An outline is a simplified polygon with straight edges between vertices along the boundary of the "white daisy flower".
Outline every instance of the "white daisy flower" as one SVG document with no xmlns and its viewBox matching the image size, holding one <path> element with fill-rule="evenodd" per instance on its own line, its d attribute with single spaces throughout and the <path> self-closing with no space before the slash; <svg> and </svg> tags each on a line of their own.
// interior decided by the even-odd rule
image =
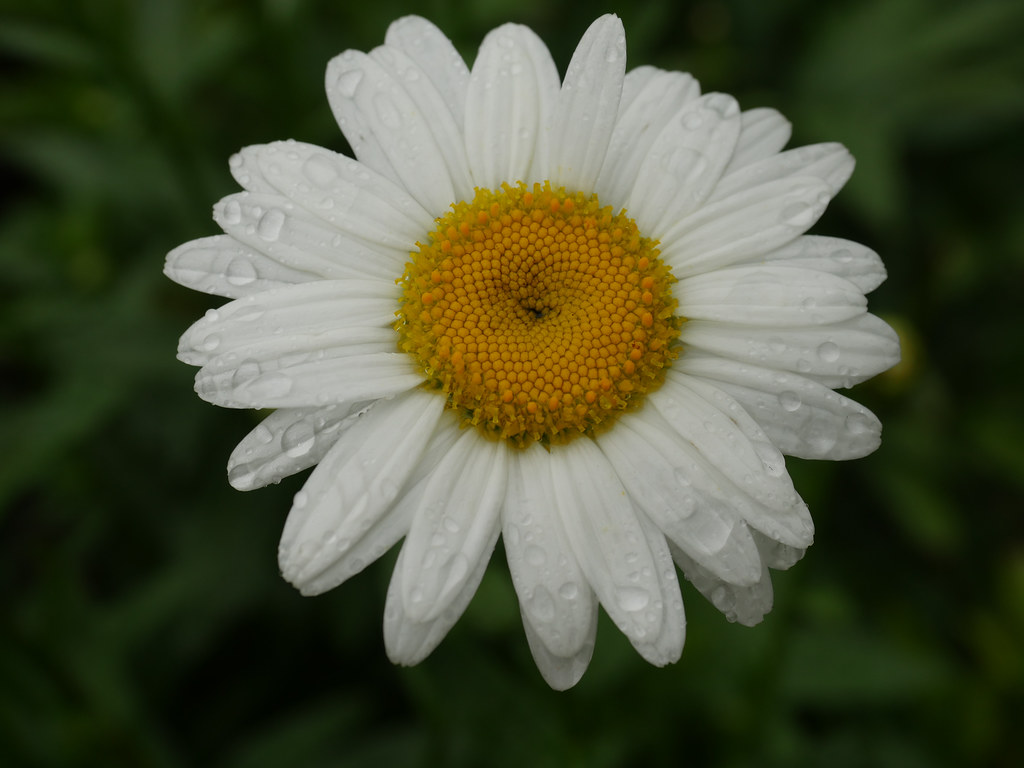
<svg viewBox="0 0 1024 768">
<path fill-rule="evenodd" d="M 626 47 L 621 21 L 611 15 L 599 18 L 581 39 L 562 82 L 546 47 L 529 28 L 509 24 L 488 33 L 470 70 L 441 31 L 420 17 L 401 18 L 372 52 L 346 51 L 328 64 L 328 102 L 358 159 L 292 140 L 247 148 L 231 159 L 232 173 L 245 190 L 219 201 L 213 215 L 225 234 L 186 243 L 169 254 L 165 273 L 182 285 L 233 299 L 192 326 L 180 340 L 180 359 L 199 368 L 195 388 L 202 398 L 224 407 L 277 409 L 241 442 L 229 461 L 230 484 L 245 491 L 315 466 L 288 515 L 279 553 L 282 574 L 305 594 L 323 593 L 357 573 L 404 537 L 384 608 L 384 643 L 393 662 L 414 665 L 429 654 L 467 607 L 501 535 L 530 648 L 544 679 L 558 690 L 574 686 L 591 660 L 599 604 L 646 660 L 659 666 L 677 660 L 683 647 L 685 620 L 676 567 L 731 620 L 755 625 L 773 604 L 769 568 L 789 568 L 812 542 L 812 520 L 786 472 L 783 454 L 820 459 L 856 459 L 879 446 L 880 423 L 868 409 L 837 393 L 892 366 L 900 357 L 895 333 L 867 310 L 865 296 L 886 277 L 879 256 L 857 243 L 805 234 L 852 172 L 853 159 L 838 143 L 783 150 L 791 126 L 773 109 L 742 111 L 728 94 L 704 93 L 688 74 L 641 67 L 625 73 Z"/>
</svg>

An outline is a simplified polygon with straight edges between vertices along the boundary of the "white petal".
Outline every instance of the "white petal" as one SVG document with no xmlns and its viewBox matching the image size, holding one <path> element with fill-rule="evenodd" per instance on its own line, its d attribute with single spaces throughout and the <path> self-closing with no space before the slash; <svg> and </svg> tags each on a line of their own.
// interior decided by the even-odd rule
<svg viewBox="0 0 1024 768">
<path fill-rule="evenodd" d="M 626 56 L 625 36 L 621 22 L 615 15 L 605 15 L 596 20 L 587 30 L 576 49 L 568 67 L 559 96 L 557 113 L 554 118 L 551 149 L 549 180 L 572 191 L 579 190 L 586 191 L 593 190 L 606 155 L 617 115 L 623 80 Z"/>
<path fill-rule="evenodd" d="M 403 189 L 359 162 L 317 146 L 287 140 L 258 147 L 260 168 L 281 193 L 337 230 L 366 240 L 371 243 L 397 249 L 407 254 L 423 236 L 433 228 L 433 216 Z"/>
<path fill-rule="evenodd" d="M 400 552 L 388 590 L 385 606 L 383 626 L 386 652 L 392 663 L 410 666 L 418 663 L 428 656 L 441 641 L 465 610 L 474 595 L 485 572 L 493 547 L 497 540 L 498 529 L 495 525 L 490 545 L 463 581 L 460 591 L 451 597 L 445 610 L 432 620 L 416 621 L 405 610 L 402 587 L 400 583 L 405 561 L 405 548 Z"/>
<path fill-rule="evenodd" d="M 394 284 L 373 280 L 326 280 L 299 285 L 282 287 L 232 301 L 215 310 L 211 310 L 184 333 L 179 341 L 178 358 L 191 365 L 206 365 L 223 356 L 233 354 L 245 357 L 262 357 L 260 349 L 266 346 L 282 347 L 282 340 L 295 340 L 294 351 L 316 347 L 333 333 L 351 333 L 361 328 L 374 330 L 366 339 L 380 339 L 382 351 L 397 348 L 397 336 L 389 330 L 394 318 L 397 289 Z"/>
<path fill-rule="evenodd" d="M 752 533 L 764 564 L 773 569 L 785 570 L 791 567 L 803 557 L 806 550 L 801 547 L 792 547 L 767 537 L 755 530 Z"/>
<path fill-rule="evenodd" d="M 242 243 L 227 235 L 218 235 L 190 241 L 172 250 L 167 256 L 164 272 L 169 278 L 186 287 L 212 294 L 230 298 L 237 298 L 284 286 L 308 282 L 317 278 L 317 274 L 287 266 L 267 255 Z"/>
<path fill-rule="evenodd" d="M 660 653 L 654 653 L 648 643 L 662 633 L 665 598 L 659 576 L 661 563 L 657 562 L 630 500 L 610 465 L 591 439 L 578 439 L 551 452 L 551 466 L 556 500 L 567 537 L 581 567 L 609 616 L 645 658 L 656 664 L 665 663 Z"/>
<path fill-rule="evenodd" d="M 467 151 L 474 181 L 480 187 L 496 189 L 504 182 L 529 181 L 539 141 L 547 141 L 543 131 L 550 123 L 559 85 L 557 69 L 544 43 L 528 27 L 506 24 L 488 33 L 482 44 L 470 77 L 466 102 L 465 130 Z"/>
<path fill-rule="evenodd" d="M 537 663 L 547 678 L 543 662 L 547 663 L 549 671 L 563 681 L 570 671 L 577 671 L 581 675 L 592 652 L 597 618 L 596 599 L 572 550 L 555 507 L 550 455 L 542 446 L 512 452 L 507 498 L 502 513 L 503 540 L 511 576 L 519 599 L 521 611 L 535 657 L 539 647 L 544 651 Z M 572 686 L 577 678 L 561 688 Z"/>
<path fill-rule="evenodd" d="M 674 663 L 680 658 L 685 640 L 686 620 L 676 567 L 664 534 L 640 512 L 637 517 L 655 562 L 660 597 L 651 604 L 649 616 L 662 612 L 661 631 L 635 646 L 642 656 L 651 663 L 658 666 Z"/>
<path fill-rule="evenodd" d="M 418 499 L 410 531 L 403 547 L 404 565 L 399 571 L 401 595 L 404 612 L 411 620 L 422 623 L 432 621 L 448 610 L 451 601 L 461 593 L 468 577 L 476 571 L 480 560 L 489 557 L 500 527 L 499 513 L 505 497 L 508 447 L 501 443 L 487 440 L 471 429 L 465 431 L 437 466 Z"/>
<path fill-rule="evenodd" d="M 793 546 L 808 546 L 813 538 L 813 525 L 805 505 L 798 496 L 786 471 L 784 458 L 746 411 L 723 391 L 699 379 L 682 374 L 673 368 L 667 372 L 665 382 L 650 401 L 684 440 L 693 444 L 712 466 L 748 495 L 749 499 L 734 498 L 732 502 L 748 524 L 775 539 Z"/>
<path fill-rule="evenodd" d="M 691 320 L 707 320 L 779 327 L 820 325 L 844 321 L 866 313 L 867 302 L 862 292 L 850 282 L 820 271 L 790 267 L 778 267 L 774 263 L 764 266 L 735 266 L 683 279 L 674 287 L 673 292 L 686 317 Z"/>
<path fill-rule="evenodd" d="M 760 557 L 751 533 L 730 502 L 740 492 L 734 488 L 731 495 L 722 491 L 729 483 L 710 467 L 701 453 L 689 443 L 679 438 L 653 408 L 646 408 L 630 414 L 597 439 L 598 445 L 607 456 L 633 501 L 664 534 L 667 538 L 720 578 L 738 584 L 750 584 L 760 577 Z"/>
<path fill-rule="evenodd" d="M 399 183 L 433 216 L 441 216 L 456 198 L 456 188 L 442 147 L 432 133 L 431 121 L 435 115 L 425 113 L 404 84 L 392 76 L 370 56 L 359 51 L 348 50 L 333 59 L 328 65 L 326 79 L 328 99 L 336 118 L 358 159 L 379 173 Z"/>
<path fill-rule="evenodd" d="M 678 371 L 710 379 L 737 400 L 759 424 L 771 440 L 784 453 L 802 458 L 839 460 L 863 457 L 876 449 L 880 442 L 881 424 L 871 411 L 858 403 L 798 374 L 774 370 L 700 353 L 694 350 L 683 355 L 674 366 Z"/>
<path fill-rule="evenodd" d="M 433 393 L 417 390 L 390 401 L 379 401 L 359 417 L 319 464 L 296 499 L 287 521 L 280 544 L 279 561 L 284 577 L 307 594 L 314 594 L 336 585 L 365 565 L 366 561 L 353 563 L 351 553 L 353 546 L 363 540 L 372 541 L 383 552 L 398 539 L 394 533 L 382 538 L 376 525 L 392 506 L 423 452 L 442 412 L 444 400 Z M 331 584 L 311 583 L 329 567 L 335 571 Z M 339 573 L 338 566 L 347 557 L 350 568 L 348 573 Z"/>
<path fill-rule="evenodd" d="M 213 357 L 196 375 L 195 388 L 200 397 L 215 404 L 232 408 L 269 408 L 318 406 L 393 396 L 423 383 L 423 376 L 411 356 L 403 352 L 386 351 L 394 348 L 394 332 L 385 328 L 342 328 L 314 337 L 281 335 L 246 346 L 243 357 L 236 351 Z"/>
<path fill-rule="evenodd" d="M 821 143 L 792 149 L 747 165 L 723 177 L 710 197 L 711 201 L 723 199 L 753 187 L 783 178 L 807 176 L 817 178 L 825 182 L 832 196 L 838 193 L 853 172 L 854 159 L 842 144 L 834 143 Z"/>
<path fill-rule="evenodd" d="M 333 588 L 376 560 L 396 542 L 407 534 L 420 497 L 435 468 L 461 433 L 451 411 L 443 411 L 427 444 L 409 470 L 394 503 L 375 520 L 359 522 L 358 528 L 367 528 L 366 534 L 354 538 L 344 557 L 328 565 L 323 571 L 307 580 L 303 589 L 309 594 L 317 594 Z M 425 393 L 436 399 L 436 393 Z M 429 409 L 437 404 L 427 403 Z"/>
<path fill-rule="evenodd" d="M 642 231 L 657 239 L 703 203 L 714 188 L 731 156 L 740 128 L 738 104 L 732 97 L 717 93 L 710 93 L 687 103 L 654 139 L 640 166 L 635 184 L 625 204 Z"/>
<path fill-rule="evenodd" d="M 358 415 L 371 403 L 356 402 L 337 407 L 282 409 L 273 412 L 245 437 L 233 451 L 228 463 L 228 478 L 232 486 L 238 490 L 245 491 L 275 483 L 286 477 L 318 464 L 346 429 L 356 422 Z"/>
<path fill-rule="evenodd" d="M 275 187 L 267 180 L 259 166 L 258 146 L 250 146 L 242 149 L 230 157 L 229 162 L 230 172 L 237 182 L 247 191 L 259 193 L 271 193 L 276 191 Z"/>
<path fill-rule="evenodd" d="M 760 256 L 796 238 L 812 226 L 824 211 L 830 199 L 829 187 L 821 180 L 810 177 L 791 177 L 767 183 L 705 205 L 684 219 L 661 237 L 662 256 L 677 278 L 698 274 Z"/>
<path fill-rule="evenodd" d="M 741 118 L 741 132 L 731 161 L 726 170 L 727 174 L 742 167 L 775 154 L 781 150 L 790 139 L 792 126 L 790 122 L 773 108 L 756 108 L 742 112 Z"/>
<path fill-rule="evenodd" d="M 641 67 L 631 71 L 625 75 L 619 113 L 610 141 L 607 156 L 596 185 L 602 200 L 618 208 L 625 207 L 629 193 L 634 189 L 641 164 L 655 139 L 678 111 L 701 93 L 696 79 L 685 73 L 664 71 L 650 67 Z"/>
<path fill-rule="evenodd" d="M 451 176 L 455 200 L 472 198 L 473 186 L 466 154 L 466 146 L 463 136 L 463 115 L 454 113 L 445 98 L 418 64 L 405 54 L 400 48 L 385 45 L 374 49 L 370 55 L 395 81 L 403 86 L 405 92 L 422 115 L 426 117 L 430 133 L 436 144 L 436 151 L 440 153 Z M 425 147 L 420 151 L 432 151 L 435 147 Z"/>
<path fill-rule="evenodd" d="M 899 339 L 889 326 L 874 315 L 865 314 L 853 319 L 832 325 L 779 329 L 697 320 L 684 323 L 680 335 L 682 344 L 744 363 L 801 374 L 831 388 L 852 386 L 888 369 L 900 360 Z"/>
<path fill-rule="evenodd" d="M 370 277 L 392 281 L 402 273 L 408 254 L 416 246 L 389 233 L 378 240 L 363 239 L 352 232 L 345 232 L 294 204 L 279 194 L 240 193 L 223 198 L 214 206 L 214 218 L 231 237 L 271 261 L 274 271 L 252 260 L 247 266 L 240 263 L 229 265 L 234 271 L 231 275 L 234 283 L 243 283 L 246 287 L 261 274 L 289 273 L 294 271 L 330 279 Z M 361 225 L 353 225 L 352 229 L 368 229 L 363 218 Z"/>
<path fill-rule="evenodd" d="M 462 125 L 464 120 L 466 93 L 469 77 L 469 71 L 462 57 L 441 30 L 425 19 L 415 16 L 406 16 L 395 21 L 388 28 L 385 39 L 386 45 L 399 49 L 419 66 L 445 100 L 457 125 Z"/>
<path fill-rule="evenodd" d="M 751 626 L 758 624 L 771 609 L 773 604 L 773 591 L 768 566 L 763 566 L 760 578 L 753 584 L 746 586 L 738 586 L 723 581 L 697 564 L 678 548 L 673 547 L 672 553 L 677 563 L 688 579 L 729 621 Z"/>
<path fill-rule="evenodd" d="M 524 616 L 524 630 L 532 656 L 544 680 L 555 690 L 564 691 L 572 687 L 579 681 L 589 665 L 595 645 L 597 622 L 596 599 L 588 585 L 587 589 L 588 599 L 594 606 L 591 623 L 587 630 L 587 639 L 576 654 L 568 657 L 556 656 L 547 648 L 534 627 Z"/>
<path fill-rule="evenodd" d="M 763 256 L 764 261 L 773 265 L 784 265 L 818 270 L 839 276 L 851 282 L 866 294 L 878 287 L 886 278 L 886 270 L 879 255 L 865 246 L 851 241 L 829 237 L 805 235 Z"/>
</svg>

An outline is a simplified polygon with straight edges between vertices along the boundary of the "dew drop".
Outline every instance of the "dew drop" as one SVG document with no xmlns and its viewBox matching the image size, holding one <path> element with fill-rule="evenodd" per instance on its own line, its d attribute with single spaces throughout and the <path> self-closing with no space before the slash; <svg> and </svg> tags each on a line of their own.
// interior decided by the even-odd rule
<svg viewBox="0 0 1024 768">
<path fill-rule="evenodd" d="M 327 187 L 334 183 L 338 175 L 338 171 L 335 165 L 326 155 L 320 154 L 314 154 L 305 161 L 302 169 L 305 176 L 317 187 Z"/>
<path fill-rule="evenodd" d="M 558 592 L 561 597 L 566 600 L 573 600 L 579 595 L 579 585 L 575 582 L 566 582 L 560 586 Z"/>
<path fill-rule="evenodd" d="M 681 122 L 683 127 L 688 130 L 696 130 L 702 126 L 704 122 L 704 115 L 698 110 L 688 110 L 682 117 Z"/>
<path fill-rule="evenodd" d="M 343 98 L 352 98 L 363 78 L 363 70 L 351 70 L 341 74 L 336 81 L 336 87 Z"/>
<path fill-rule="evenodd" d="M 553 597 L 547 588 L 542 585 L 536 587 L 533 593 L 527 601 L 526 606 L 529 611 L 538 621 L 545 622 L 550 622 L 555 616 L 555 605 Z"/>
<path fill-rule="evenodd" d="M 280 209 L 272 208 L 262 215 L 257 223 L 256 232 L 259 237 L 266 241 L 274 241 L 278 239 L 285 221 L 285 215 Z"/>
<path fill-rule="evenodd" d="M 292 390 L 293 380 L 288 376 L 279 372 L 271 372 L 259 376 L 249 382 L 246 386 L 247 394 L 255 401 L 273 400 L 287 395 Z"/>
<path fill-rule="evenodd" d="M 295 494 L 293 501 L 293 509 L 303 509 L 308 503 L 308 492 L 301 490 Z"/>
<path fill-rule="evenodd" d="M 206 336 L 199 347 L 202 351 L 211 352 L 218 348 L 221 343 L 221 335 L 214 333 Z"/>
<path fill-rule="evenodd" d="M 442 520 L 442 524 L 445 530 L 452 534 L 457 533 L 460 529 L 458 522 L 449 516 L 445 516 Z"/>
<path fill-rule="evenodd" d="M 259 363 L 251 359 L 247 359 L 240 364 L 232 376 L 232 385 L 237 388 L 244 386 L 258 377 L 261 371 Z"/>
<path fill-rule="evenodd" d="M 546 561 L 546 554 L 543 549 L 535 545 L 531 545 L 526 548 L 523 556 L 526 563 L 535 568 L 543 566 Z"/>
<path fill-rule="evenodd" d="M 225 202 L 222 212 L 224 223 L 228 225 L 236 225 L 240 222 L 242 217 L 240 205 L 236 199 L 231 199 Z"/>
<path fill-rule="evenodd" d="M 785 223 L 795 227 L 808 227 L 814 221 L 814 211 L 811 206 L 803 202 L 795 202 L 783 207 L 781 214 L 781 220 Z"/>
<path fill-rule="evenodd" d="M 802 403 L 801 399 L 795 392 L 789 391 L 785 391 L 779 394 L 779 401 L 783 409 L 789 412 L 795 412 L 801 407 Z"/>
<path fill-rule="evenodd" d="M 623 587 L 616 590 L 616 599 L 619 605 L 623 610 L 631 612 L 643 610 L 648 604 L 650 600 L 650 595 L 646 590 L 638 587 Z"/>
<path fill-rule="evenodd" d="M 282 434 L 281 443 L 282 448 L 288 457 L 297 458 L 308 454 L 315 444 L 315 433 L 312 424 L 305 420 L 300 420 L 290 425 Z"/>
<path fill-rule="evenodd" d="M 866 415 L 859 413 L 852 413 L 845 420 L 846 429 L 851 433 L 856 435 L 865 434 L 871 430 L 871 423 Z"/>
<path fill-rule="evenodd" d="M 817 355 L 823 361 L 831 363 L 837 361 L 840 355 L 840 348 L 834 342 L 823 342 L 817 349 Z"/>
<path fill-rule="evenodd" d="M 257 279 L 257 272 L 251 261 L 241 258 L 234 258 L 228 265 L 225 272 L 226 279 L 231 284 L 239 287 L 251 284 Z"/>
</svg>

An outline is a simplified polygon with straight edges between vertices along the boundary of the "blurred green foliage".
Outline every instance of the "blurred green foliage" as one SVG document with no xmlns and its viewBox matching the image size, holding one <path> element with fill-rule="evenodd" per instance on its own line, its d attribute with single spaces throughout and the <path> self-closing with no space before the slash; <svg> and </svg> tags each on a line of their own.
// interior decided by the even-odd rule
<svg viewBox="0 0 1024 768">
<path fill-rule="evenodd" d="M 1024 4 L 994 0 L 849 0 L 827 4 L 804 0 L 663 0 L 614 6 L 531 0 L 336 1 L 0 0 L 0 365 L 3 408 L 0 472 L 0 765 L 7 766 L 549 766 L 914 766 L 1024 764 L 1018 730 L 1024 719 L 1024 410 L 1021 406 L 1024 312 Z M 379 44 L 390 19 L 418 11 L 441 25 L 470 60 L 486 30 L 509 19 L 527 22 L 547 41 L 563 69 L 585 26 L 604 10 L 617 10 L 626 22 L 631 62 L 692 71 L 707 89 L 735 93 L 744 106 L 774 106 L 795 122 L 795 143 L 840 139 L 859 157 L 858 171 L 815 231 L 860 239 L 883 253 L 891 276 L 871 304 L 900 330 L 906 358 L 897 369 L 856 390 L 886 424 L 882 449 L 866 460 L 841 465 L 789 462 L 818 523 L 817 544 L 794 570 L 776 576 L 777 609 L 755 630 L 733 626 L 688 588 L 689 639 L 681 663 L 662 671 L 648 667 L 610 625 L 602 624 L 593 666 L 578 687 L 564 695 L 548 691 L 530 661 L 510 583 L 499 553 L 466 616 L 434 655 L 417 669 L 394 669 L 384 658 L 379 626 L 393 555 L 323 598 L 302 600 L 275 572 L 276 540 L 300 478 L 245 496 L 227 487 L 223 463 L 256 416 L 209 407 L 191 393 L 191 371 L 173 359 L 177 335 L 216 300 L 175 287 L 160 275 L 164 253 L 183 241 L 215 233 L 209 206 L 234 189 L 225 160 L 238 147 L 289 137 L 344 149 L 322 93 L 322 70 L 332 54 Z"/>
</svg>

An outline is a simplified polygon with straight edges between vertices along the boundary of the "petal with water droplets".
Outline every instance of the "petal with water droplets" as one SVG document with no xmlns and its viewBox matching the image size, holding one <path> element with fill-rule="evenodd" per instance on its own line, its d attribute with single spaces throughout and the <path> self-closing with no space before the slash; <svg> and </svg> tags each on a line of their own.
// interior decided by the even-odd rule
<svg viewBox="0 0 1024 768">
<path fill-rule="evenodd" d="M 821 384 L 798 374 L 770 369 L 692 351 L 678 361 L 677 370 L 711 380 L 741 403 L 783 453 L 803 458 L 840 460 L 860 458 L 874 451 L 880 443 L 881 424 L 869 409 Z"/>
<path fill-rule="evenodd" d="M 285 265 L 270 256 L 227 235 L 218 235 L 190 241 L 172 250 L 167 256 L 164 272 L 169 278 L 186 287 L 227 298 L 238 298 L 285 286 L 308 282 L 317 279 L 317 274 Z"/>
<path fill-rule="evenodd" d="M 755 108 L 742 112 L 741 117 L 741 132 L 729 164 L 726 169 L 726 174 L 779 152 L 788 143 L 792 130 L 792 124 L 776 110 L 768 108 Z"/>
<path fill-rule="evenodd" d="M 296 499 L 282 535 L 279 560 L 284 577 L 307 594 L 315 594 L 335 586 L 352 573 L 338 573 L 338 564 L 345 557 L 351 563 L 352 547 L 368 537 L 376 541 L 382 538 L 375 526 L 394 504 L 427 445 L 443 409 L 443 400 L 432 393 L 416 390 L 389 401 L 378 401 L 356 421 L 320 462 Z M 384 537 L 384 548 L 389 547 L 404 530 L 399 529 Z M 329 568 L 334 570 L 334 576 L 328 584 L 318 578 Z"/>
<path fill-rule="evenodd" d="M 466 144 L 474 180 L 479 187 L 498 189 L 502 182 L 533 181 L 530 168 L 547 154 L 547 127 L 550 123 L 559 87 L 557 70 L 546 47 L 530 29 L 521 25 L 507 24 L 487 33 L 471 72 L 466 100 Z"/>
<path fill-rule="evenodd" d="M 848 280 L 815 270 L 770 264 L 735 266 L 682 279 L 672 291 L 689 320 L 708 320 L 783 328 L 797 326 L 822 325 L 841 322 L 866 313 L 867 302 L 862 292 Z"/>
<path fill-rule="evenodd" d="M 584 670 L 592 652 L 597 615 L 596 600 L 572 550 L 556 511 L 554 502 L 550 455 L 540 445 L 512 453 L 509 469 L 509 487 L 502 513 L 503 540 L 510 571 L 518 597 L 531 648 L 546 679 L 555 684 L 548 676 L 553 675 L 561 690 L 573 685 Z"/>
<path fill-rule="evenodd" d="M 739 107 L 732 97 L 718 93 L 710 93 L 686 103 L 652 141 L 638 170 L 636 182 L 625 203 L 643 232 L 658 240 L 680 220 L 698 208 L 713 190 L 731 155 L 740 130 Z"/>
<path fill-rule="evenodd" d="M 881 259 L 874 251 L 861 244 L 839 238 L 805 235 L 764 255 L 765 262 L 775 265 L 814 269 L 841 277 L 851 282 L 866 294 L 878 287 L 886 278 L 886 271 Z"/>
<path fill-rule="evenodd" d="M 567 537 L 584 573 L 608 614 L 641 654 L 657 665 L 665 662 L 648 644 L 651 639 L 661 634 L 665 610 L 654 610 L 651 604 L 665 602 L 659 575 L 659 567 L 646 534 L 628 497 L 613 469 L 592 440 L 579 439 L 560 447 L 551 457 L 555 497 Z"/>
<path fill-rule="evenodd" d="M 753 583 L 760 575 L 760 562 L 757 549 L 750 532 L 731 502 L 738 492 L 738 488 L 729 495 L 721 490 L 730 484 L 714 470 L 695 447 L 679 437 L 653 409 L 648 408 L 628 414 L 612 429 L 600 435 L 596 442 L 608 458 L 636 506 L 674 543 L 721 579 L 741 585 Z"/>
<path fill-rule="evenodd" d="M 788 177 L 754 187 L 705 205 L 680 221 L 661 237 L 662 256 L 678 279 L 759 257 L 787 243 L 801 235 L 815 223 L 824 211 L 831 196 L 826 183 L 813 177 Z"/>
<path fill-rule="evenodd" d="M 502 443 L 486 440 L 474 430 L 466 430 L 441 460 L 418 498 L 410 531 L 403 547 L 404 565 L 400 572 L 401 595 L 404 612 L 415 622 L 429 622 L 439 617 L 461 591 L 467 578 L 475 571 L 481 558 L 488 557 L 500 527 L 499 515 L 505 494 L 509 448 Z"/>
<path fill-rule="evenodd" d="M 447 142 L 439 144 L 432 131 L 430 120 L 433 116 L 424 112 L 416 97 L 412 96 L 404 83 L 394 77 L 374 59 L 360 51 L 348 50 L 333 59 L 328 65 L 326 83 L 329 102 L 339 124 L 359 160 L 381 174 L 399 183 L 433 216 L 442 215 L 456 198 L 456 185 L 449 162 L 444 153 Z"/>
<path fill-rule="evenodd" d="M 723 581 L 696 563 L 679 549 L 673 546 L 672 554 L 676 562 L 687 578 L 729 621 L 737 622 L 746 626 L 756 626 L 773 607 L 773 592 L 770 574 L 767 565 L 763 567 L 760 578 L 753 584 L 745 586 L 739 586 Z"/>
<path fill-rule="evenodd" d="M 625 207 L 630 192 L 634 189 L 641 165 L 654 140 L 681 108 L 700 94 L 699 84 L 693 77 L 685 73 L 664 71 L 650 67 L 640 67 L 625 74 L 619 113 L 609 144 L 608 153 L 595 186 L 603 201 L 617 208 Z"/>
<path fill-rule="evenodd" d="M 667 372 L 665 383 L 649 400 L 680 437 L 694 445 L 710 464 L 746 495 L 733 497 L 732 502 L 748 524 L 773 538 L 793 546 L 809 546 L 813 537 L 813 525 L 805 505 L 797 494 L 786 470 L 782 455 L 747 412 L 722 390 L 702 380 L 672 369 Z"/>
<path fill-rule="evenodd" d="M 348 427 L 352 425 L 370 403 L 356 402 L 343 405 L 308 408 L 287 408 L 274 411 L 246 436 L 233 451 L 228 462 L 228 479 L 236 490 L 247 491 L 268 485 L 319 463 Z"/>
<path fill-rule="evenodd" d="M 553 183 L 574 190 L 594 189 L 615 126 L 624 75 L 626 56 L 624 31 L 620 19 L 610 14 L 599 18 L 590 26 L 580 41 L 569 64 L 559 96 L 557 110 L 553 120 L 549 180 Z"/>
<path fill-rule="evenodd" d="M 873 314 L 864 314 L 850 320 L 830 325 L 778 329 L 769 327 L 747 326 L 710 321 L 696 320 L 684 323 L 679 338 L 685 345 L 740 362 L 800 374 L 831 388 L 852 386 L 888 369 L 899 360 L 899 340 L 892 328 Z"/>
</svg>

